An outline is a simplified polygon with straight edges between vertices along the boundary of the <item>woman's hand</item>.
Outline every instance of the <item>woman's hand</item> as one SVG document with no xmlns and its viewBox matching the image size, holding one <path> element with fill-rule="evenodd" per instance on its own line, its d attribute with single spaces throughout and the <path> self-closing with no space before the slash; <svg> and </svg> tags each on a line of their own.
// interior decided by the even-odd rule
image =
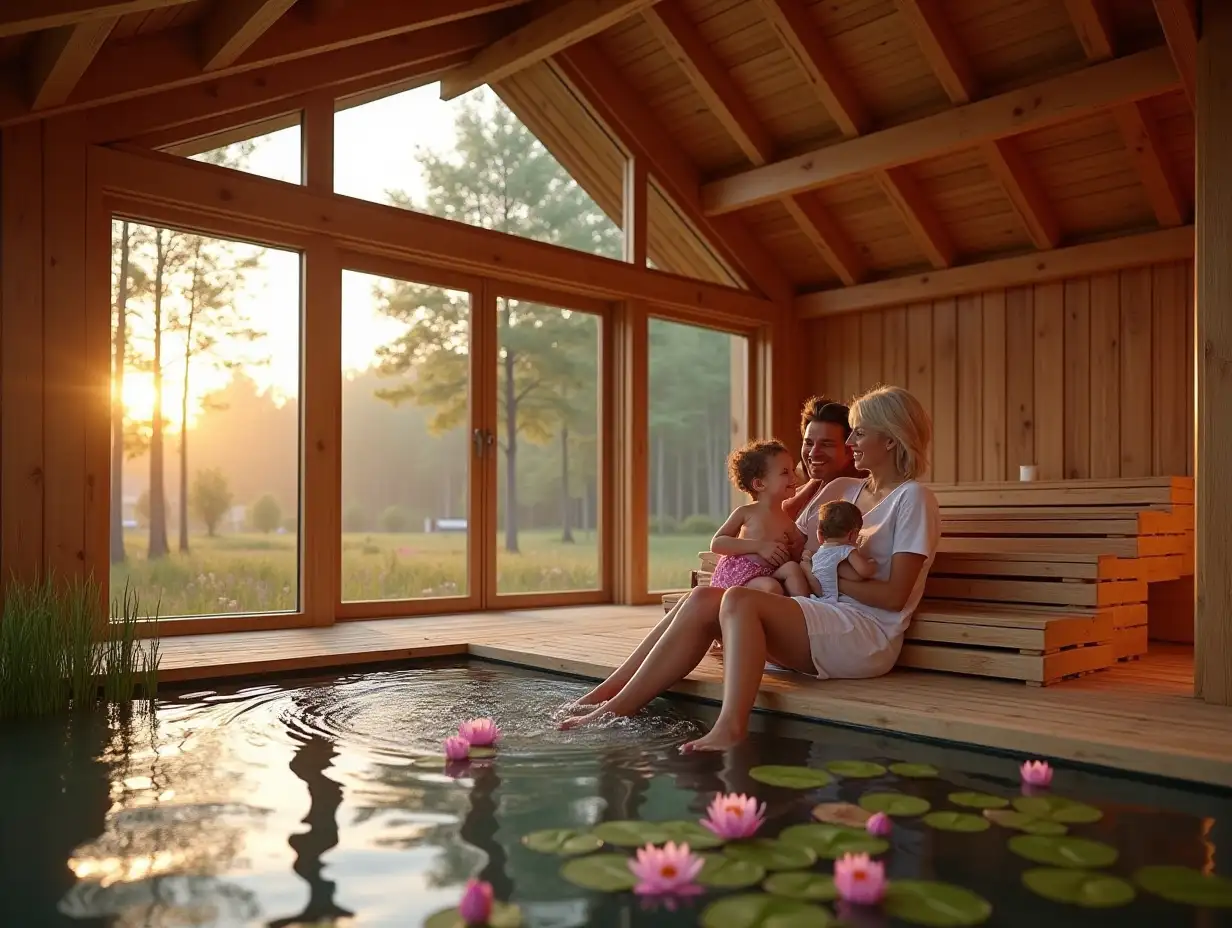
<svg viewBox="0 0 1232 928">
<path fill-rule="evenodd" d="M 777 568 L 792 559 L 792 553 L 789 547 L 781 541 L 769 541 L 759 543 L 756 553 L 773 568 Z"/>
</svg>

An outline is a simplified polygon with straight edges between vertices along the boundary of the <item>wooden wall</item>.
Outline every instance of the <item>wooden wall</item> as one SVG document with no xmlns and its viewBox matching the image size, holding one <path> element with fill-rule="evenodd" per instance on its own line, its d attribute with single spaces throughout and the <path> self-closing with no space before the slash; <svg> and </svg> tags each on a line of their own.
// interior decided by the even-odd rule
<svg viewBox="0 0 1232 928">
<path fill-rule="evenodd" d="M 1006 289 L 805 322 L 804 387 L 847 399 L 878 383 L 894 383 L 911 389 L 931 411 L 934 427 L 932 480 L 942 482 L 1018 479 L 1019 464 L 1038 463 L 1042 480 L 1193 474 L 1193 263 L 1153 266 L 1047 284 Z"/>
</svg>

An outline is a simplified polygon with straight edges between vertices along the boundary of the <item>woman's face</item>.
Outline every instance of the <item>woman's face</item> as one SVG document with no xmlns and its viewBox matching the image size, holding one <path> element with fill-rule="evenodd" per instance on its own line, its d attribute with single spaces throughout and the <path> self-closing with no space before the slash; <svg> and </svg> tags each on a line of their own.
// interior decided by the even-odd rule
<svg viewBox="0 0 1232 928">
<path fill-rule="evenodd" d="M 854 425 L 846 444 L 851 450 L 853 464 L 859 471 L 868 472 L 882 470 L 887 463 L 892 463 L 893 443 L 886 435 L 866 429 L 858 425 Z"/>
<path fill-rule="evenodd" d="M 851 461 L 849 449 L 844 445 L 842 427 L 836 423 L 813 421 L 807 425 L 802 440 L 801 457 L 811 479 L 819 479 L 827 482 L 846 471 Z"/>
</svg>

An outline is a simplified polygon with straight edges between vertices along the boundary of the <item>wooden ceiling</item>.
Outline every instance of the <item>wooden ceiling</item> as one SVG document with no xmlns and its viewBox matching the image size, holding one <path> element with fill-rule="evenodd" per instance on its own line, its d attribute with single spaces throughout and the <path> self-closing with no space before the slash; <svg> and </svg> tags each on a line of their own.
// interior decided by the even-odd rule
<svg viewBox="0 0 1232 928">
<path fill-rule="evenodd" d="M 237 113 L 282 79 L 292 90 L 441 79 L 446 99 L 489 81 L 610 214 L 618 218 L 623 154 L 647 167 L 655 190 L 651 211 L 696 229 L 714 251 L 689 260 L 700 277 L 742 281 L 775 298 L 1189 223 L 1193 212 L 1193 82 L 1197 30 L 1193 0 L 467 0 L 7 0 L 0 7 L 0 125 L 204 85 L 217 100 L 228 96 L 226 78 L 248 74 L 247 97 L 227 104 Z"/>
</svg>

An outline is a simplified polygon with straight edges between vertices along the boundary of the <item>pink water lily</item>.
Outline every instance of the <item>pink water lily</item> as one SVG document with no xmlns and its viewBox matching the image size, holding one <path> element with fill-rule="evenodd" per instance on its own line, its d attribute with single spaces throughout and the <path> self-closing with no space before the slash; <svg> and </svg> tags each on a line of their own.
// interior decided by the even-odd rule
<svg viewBox="0 0 1232 928">
<path fill-rule="evenodd" d="M 493 905 L 493 890 L 489 883 L 471 878 L 466 884 L 458 908 L 459 915 L 467 925 L 486 925 L 491 917 Z"/>
<path fill-rule="evenodd" d="M 1021 766 L 1020 771 L 1023 782 L 1029 786 L 1036 787 L 1048 787 L 1051 783 L 1053 772 L 1049 764 L 1045 761 L 1026 761 Z"/>
<path fill-rule="evenodd" d="M 687 843 L 675 844 L 669 841 L 661 848 L 648 844 L 638 850 L 636 859 L 629 859 L 629 869 L 639 881 L 633 891 L 639 895 L 695 895 L 703 890 L 693 882 L 705 863 L 701 857 L 692 853 Z"/>
<path fill-rule="evenodd" d="M 700 824 L 719 837 L 728 840 L 733 840 L 751 837 L 764 822 L 765 808 L 764 802 L 759 805 L 754 797 L 734 793 L 717 795 L 707 809 L 707 817 L 700 820 Z"/>
<path fill-rule="evenodd" d="M 492 718 L 474 718 L 459 724 L 459 736 L 467 740 L 471 745 L 479 747 L 486 747 L 494 745 L 500 739 L 500 730 Z"/>
<path fill-rule="evenodd" d="M 867 821 L 865 826 L 868 833 L 876 836 L 883 837 L 889 835 L 893 827 L 891 819 L 885 812 L 876 812 Z"/>
<path fill-rule="evenodd" d="M 448 760 L 453 761 L 464 760 L 468 758 L 471 744 L 467 739 L 459 736 L 450 736 L 445 739 L 443 745 L 445 755 Z"/>
<path fill-rule="evenodd" d="M 869 859 L 869 855 L 848 853 L 836 860 L 834 868 L 834 883 L 840 899 L 858 905 L 876 905 L 883 899 L 887 886 L 883 863 Z"/>
</svg>

